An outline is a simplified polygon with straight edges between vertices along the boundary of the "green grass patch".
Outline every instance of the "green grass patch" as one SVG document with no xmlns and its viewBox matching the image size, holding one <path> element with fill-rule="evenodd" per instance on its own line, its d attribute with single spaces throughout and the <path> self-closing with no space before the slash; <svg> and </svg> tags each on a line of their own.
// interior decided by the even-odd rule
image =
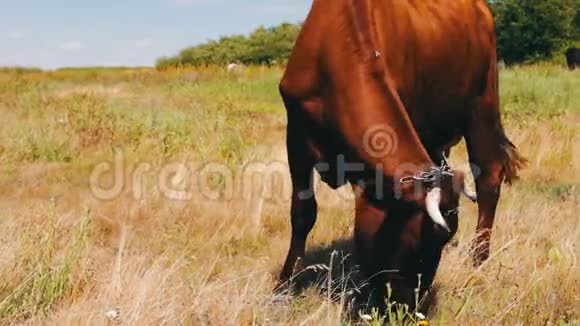
<svg viewBox="0 0 580 326">
<path fill-rule="evenodd" d="M 0 321 L 14 321 L 24 319 L 39 313 L 46 313 L 60 301 L 73 291 L 82 291 L 82 284 L 78 282 L 78 275 L 73 278 L 73 273 L 79 268 L 86 254 L 91 227 L 89 212 L 74 226 L 68 230 L 63 230 L 59 228 L 54 206 L 50 206 L 44 223 L 35 225 L 30 223 L 28 230 L 21 230 L 23 239 L 16 255 L 20 258 L 15 261 L 16 265 L 9 266 L 3 271 L 2 275 L 18 275 L 17 280 L 9 277 L 0 280 Z M 12 270 L 18 270 L 17 274 L 13 273 Z"/>
</svg>

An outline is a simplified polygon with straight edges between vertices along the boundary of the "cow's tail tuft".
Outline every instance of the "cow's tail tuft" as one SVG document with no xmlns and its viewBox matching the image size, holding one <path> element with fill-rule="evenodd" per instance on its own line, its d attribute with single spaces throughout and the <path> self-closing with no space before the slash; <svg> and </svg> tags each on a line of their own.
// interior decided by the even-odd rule
<svg viewBox="0 0 580 326">
<path fill-rule="evenodd" d="M 528 162 L 528 160 L 520 154 L 518 149 L 506 136 L 505 141 L 502 145 L 502 152 L 504 155 L 503 169 L 504 181 L 507 184 L 511 185 L 514 181 L 519 179 L 518 172 L 520 170 L 526 166 Z"/>
</svg>

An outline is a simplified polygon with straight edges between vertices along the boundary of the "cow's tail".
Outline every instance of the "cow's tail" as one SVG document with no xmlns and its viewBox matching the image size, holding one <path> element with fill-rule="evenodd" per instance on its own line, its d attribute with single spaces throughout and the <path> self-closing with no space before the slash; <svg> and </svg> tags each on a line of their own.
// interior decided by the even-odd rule
<svg viewBox="0 0 580 326">
<path fill-rule="evenodd" d="M 521 155 L 517 147 L 504 135 L 504 141 L 501 146 L 501 150 L 503 155 L 503 167 L 504 183 L 511 185 L 515 181 L 519 179 L 518 172 L 527 165 L 528 161 L 526 158 Z"/>
</svg>

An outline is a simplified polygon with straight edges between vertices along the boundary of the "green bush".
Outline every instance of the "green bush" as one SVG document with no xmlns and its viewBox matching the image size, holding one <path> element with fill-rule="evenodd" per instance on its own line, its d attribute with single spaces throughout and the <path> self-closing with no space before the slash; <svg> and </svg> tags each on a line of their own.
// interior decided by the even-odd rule
<svg viewBox="0 0 580 326">
<path fill-rule="evenodd" d="M 258 65 L 265 64 L 282 63 L 286 61 L 290 54 L 300 29 L 300 24 L 281 23 L 280 25 L 268 28 L 261 26 L 248 36 L 238 35 L 223 37 L 218 40 L 213 40 L 200 45 L 183 49 L 176 57 L 160 58 L 157 62 L 156 66 L 160 69 L 184 65 L 195 66 L 222 65 L 230 63 L 256 64 Z"/>
</svg>

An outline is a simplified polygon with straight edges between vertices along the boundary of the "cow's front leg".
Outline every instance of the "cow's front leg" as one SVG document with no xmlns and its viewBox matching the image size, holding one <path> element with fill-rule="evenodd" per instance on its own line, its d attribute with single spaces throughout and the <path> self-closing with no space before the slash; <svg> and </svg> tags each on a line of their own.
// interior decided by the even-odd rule
<svg viewBox="0 0 580 326">
<path fill-rule="evenodd" d="M 315 224 L 317 215 L 317 203 L 315 197 L 313 182 L 314 162 L 314 158 L 309 151 L 303 137 L 289 124 L 287 145 L 288 153 L 289 167 L 292 181 L 291 216 L 291 221 L 292 231 L 289 251 L 280 276 L 280 280 L 281 284 L 286 283 L 291 277 L 295 271 L 302 269 L 302 262 L 305 252 L 306 241 L 309 233 Z"/>
<path fill-rule="evenodd" d="M 369 295 L 364 298 L 371 308 L 378 308 L 382 314 L 386 308 L 385 301 L 385 275 L 381 267 L 382 265 L 381 256 L 377 255 L 380 250 L 385 248 L 377 248 L 377 237 L 381 227 L 385 218 L 385 213 L 384 209 L 373 206 L 366 194 L 362 194 L 356 197 L 355 220 L 355 240 L 357 256 L 362 272 L 368 283 L 367 291 L 362 292 Z"/>
<path fill-rule="evenodd" d="M 296 180 L 292 196 L 291 209 L 291 219 L 292 231 L 289 251 L 280 276 L 280 281 L 284 282 L 288 281 L 294 272 L 303 269 L 302 260 L 305 254 L 306 241 L 309 233 L 313 227 L 316 221 L 317 211 L 317 204 L 313 194 L 308 187 L 303 187 L 304 183 L 300 180 Z"/>
</svg>

